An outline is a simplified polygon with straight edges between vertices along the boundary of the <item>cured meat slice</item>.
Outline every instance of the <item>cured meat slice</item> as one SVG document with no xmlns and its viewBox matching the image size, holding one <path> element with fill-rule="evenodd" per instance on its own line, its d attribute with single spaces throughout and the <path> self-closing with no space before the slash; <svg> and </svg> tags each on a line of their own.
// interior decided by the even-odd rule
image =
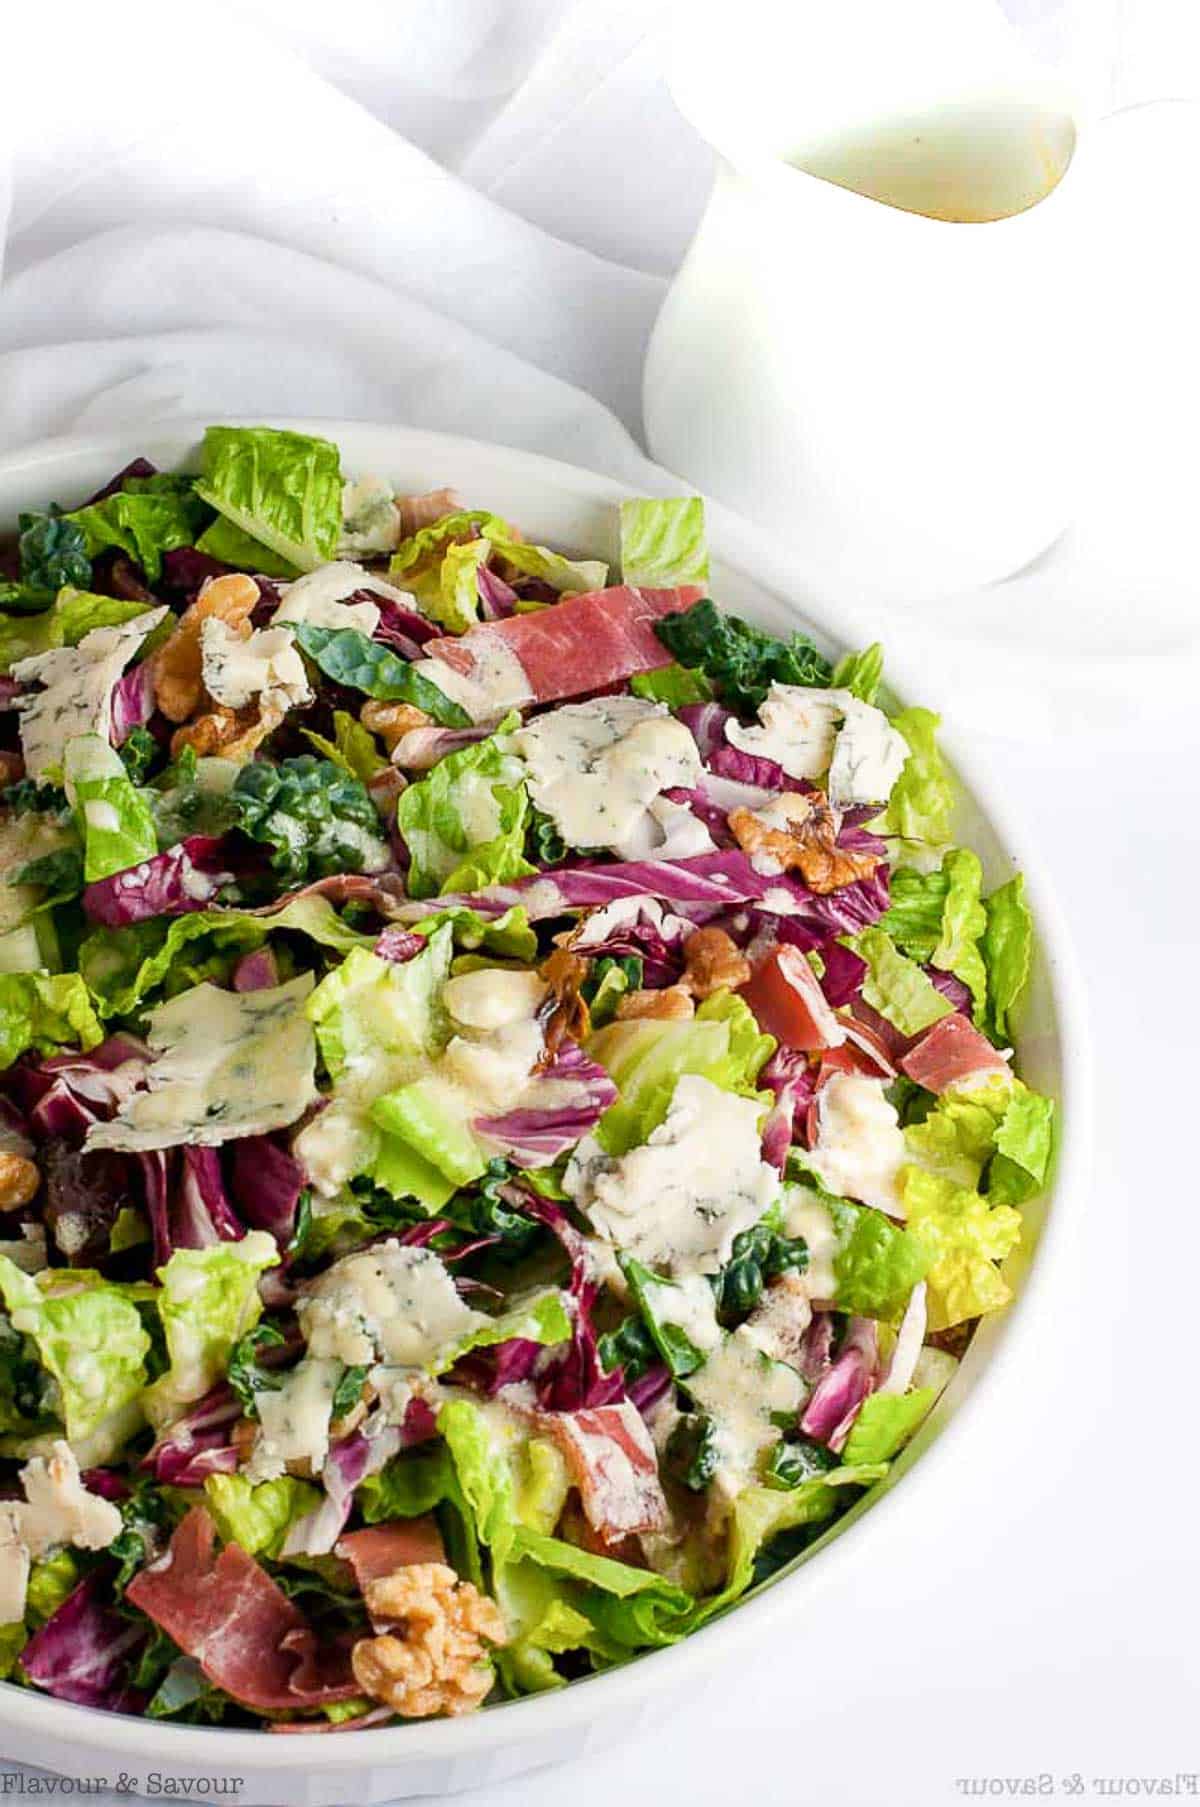
<svg viewBox="0 0 1200 1807">
<path fill-rule="evenodd" d="M 562 1450 L 589 1523 L 608 1545 L 632 1534 L 665 1528 L 668 1508 L 659 1478 L 656 1454 L 643 1418 L 630 1400 L 619 1404 L 545 1415 L 543 1422 Z"/>
<path fill-rule="evenodd" d="M 382 1523 L 343 1535 L 335 1546 L 335 1553 L 352 1566 L 359 1591 L 364 1591 L 370 1582 L 394 1573 L 399 1568 L 418 1563 L 444 1562 L 445 1554 L 441 1536 L 433 1517 L 425 1516 Z"/>
<path fill-rule="evenodd" d="M 842 1046 L 847 1031 L 829 1004 L 806 956 L 791 944 L 783 943 L 770 950 L 756 965 L 750 979 L 740 992 L 761 1027 L 785 1046 L 809 1053 Z"/>
<path fill-rule="evenodd" d="M 233 1542 L 214 1555 L 215 1533 L 212 1519 L 203 1507 L 195 1507 L 182 1519 L 163 1558 L 136 1574 L 126 1590 L 128 1599 L 171 1636 L 183 1651 L 195 1658 L 210 1681 L 243 1704 L 264 1711 L 313 1707 L 356 1697 L 359 1690 L 351 1672 L 348 1651 L 334 1644 L 317 1648 L 316 1635 L 301 1612 L 252 1557 Z"/>
<path fill-rule="evenodd" d="M 1009 1071 L 1008 1060 L 959 1012 L 940 1018 L 900 1059 L 900 1068 L 911 1079 L 929 1091 L 939 1094 L 975 1078 Z"/>
<path fill-rule="evenodd" d="M 604 689 L 633 675 L 671 664 L 672 656 L 653 630 L 656 620 L 689 607 L 705 594 L 703 587 L 693 585 L 659 589 L 621 585 L 568 598 L 547 608 L 474 627 L 462 636 L 436 639 L 427 644 L 427 655 L 442 660 L 466 678 L 483 680 L 498 656 L 512 655 L 525 675 L 529 701 L 545 703 Z"/>
</svg>

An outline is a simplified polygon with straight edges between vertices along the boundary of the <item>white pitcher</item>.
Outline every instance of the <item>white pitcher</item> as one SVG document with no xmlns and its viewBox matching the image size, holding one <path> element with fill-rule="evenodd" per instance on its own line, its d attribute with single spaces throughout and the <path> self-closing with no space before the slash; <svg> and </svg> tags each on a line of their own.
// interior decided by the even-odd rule
<svg viewBox="0 0 1200 1807">
<path fill-rule="evenodd" d="M 719 154 L 713 196 L 654 330 L 645 371 L 645 425 L 652 455 L 699 488 L 795 540 L 812 567 L 882 595 L 926 597 L 997 579 L 1028 563 L 1058 535 L 1070 516 L 1075 420 L 1071 342 L 1077 260 L 1073 173 L 1077 113 L 1067 89 L 1029 60 L 992 0 L 729 0 L 690 8 L 671 87 L 679 108 Z"/>
</svg>

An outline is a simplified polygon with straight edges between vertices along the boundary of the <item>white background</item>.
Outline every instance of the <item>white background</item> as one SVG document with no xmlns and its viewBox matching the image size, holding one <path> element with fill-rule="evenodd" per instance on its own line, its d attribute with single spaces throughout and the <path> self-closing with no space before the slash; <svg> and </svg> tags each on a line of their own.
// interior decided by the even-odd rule
<svg viewBox="0 0 1200 1807">
<path fill-rule="evenodd" d="M 1090 352 L 1090 448 L 1077 524 L 1035 570 L 980 596 L 890 609 L 881 637 L 920 650 L 934 700 L 1018 798 L 1065 905 L 1082 959 L 1099 1058 L 1097 1176 L 1075 1223 L 1053 1308 L 969 1423 L 919 1515 L 903 1503 L 838 1587 L 797 1588 L 792 1618 L 722 1671 L 705 1696 L 670 1704 L 655 1728 L 607 1755 L 489 1792 L 496 1807 L 653 1801 L 890 1804 L 953 1802 L 958 1777 L 1137 1777 L 1197 1771 L 1195 1318 L 1200 1249 L 1195 1161 L 1198 839 L 1196 328 L 1195 224 L 1200 131 L 1191 108 L 1137 110 L 1097 129 L 1093 301 L 1078 326 Z M 352 9 L 279 0 L 202 7 L 24 7 L 9 42 L 0 147 L 0 449 L 82 424 L 140 423 L 167 412 L 321 413 L 412 421 L 530 446 L 638 480 L 638 374 L 646 333 L 707 192 L 709 155 L 673 112 L 660 80 L 671 32 L 662 0 L 362 0 Z M 1078 79 L 1094 113 L 1200 89 L 1191 0 L 1005 0 L 1035 46 Z"/>
</svg>

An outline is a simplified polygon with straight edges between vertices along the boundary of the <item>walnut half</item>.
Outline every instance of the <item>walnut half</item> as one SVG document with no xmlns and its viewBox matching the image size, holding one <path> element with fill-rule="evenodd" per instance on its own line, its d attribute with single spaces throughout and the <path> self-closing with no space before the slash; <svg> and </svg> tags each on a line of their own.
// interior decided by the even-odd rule
<svg viewBox="0 0 1200 1807">
<path fill-rule="evenodd" d="M 505 1627 L 497 1605 L 443 1563 L 416 1563 L 367 1584 L 364 1595 L 373 1621 L 395 1628 L 356 1643 L 352 1652 L 353 1673 L 361 1690 L 405 1718 L 461 1715 L 477 1709 L 494 1682 L 485 1643 L 495 1646 L 505 1643 Z"/>
<path fill-rule="evenodd" d="M 739 807 L 728 814 L 729 827 L 745 853 L 772 861 L 780 872 L 797 869 L 811 892 L 823 896 L 872 874 L 880 862 L 881 855 L 838 847 L 841 816 L 819 789 L 808 793 L 789 792 L 781 794 L 759 812 Z"/>
<path fill-rule="evenodd" d="M 40 1173 L 34 1161 L 20 1154 L 0 1150 L 0 1212 L 19 1209 L 30 1203 L 36 1194 L 40 1183 Z"/>
</svg>

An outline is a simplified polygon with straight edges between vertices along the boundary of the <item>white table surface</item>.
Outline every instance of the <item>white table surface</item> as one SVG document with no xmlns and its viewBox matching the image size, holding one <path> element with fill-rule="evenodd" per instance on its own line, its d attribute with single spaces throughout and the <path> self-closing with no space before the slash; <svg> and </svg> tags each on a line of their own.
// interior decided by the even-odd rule
<svg viewBox="0 0 1200 1807">
<path fill-rule="evenodd" d="M 1145 150 L 1122 199 L 1103 292 L 1111 329 L 1096 340 L 1095 417 L 1122 425 L 1101 438 L 1086 517 L 1036 574 L 970 605 L 892 614 L 884 636 L 945 633 L 938 700 L 971 708 L 977 762 L 1000 770 L 1021 803 L 1067 911 L 1085 972 L 1099 1056 L 1097 1168 L 1047 1334 L 1015 1352 L 1007 1377 L 964 1431 L 944 1489 L 835 1587 L 797 1591 L 792 1618 L 723 1670 L 704 1695 L 671 1704 L 653 1730 L 585 1763 L 462 1798 L 494 1807 L 613 1807 L 614 1801 L 934 1807 L 968 1797 L 961 1780 L 1024 1779 L 1044 1797 L 1101 1798 L 1106 1778 L 1179 1777 L 1176 1793 L 1200 1793 L 1195 1636 L 1197 1439 L 1191 1402 L 1200 1257 L 1200 1201 L 1189 1144 L 1197 1103 L 1197 923 L 1200 918 L 1200 676 L 1196 663 L 1196 292 L 1186 276 L 1195 215 L 1195 136 L 1184 165 L 1158 170 Z M 652 144 L 679 150 L 681 193 L 699 205 L 704 164 L 689 160 L 663 107 L 655 57 L 636 28 L 640 3 L 493 5 L 485 79 L 436 92 L 437 44 L 408 86 L 363 54 L 360 36 L 322 23 L 320 9 L 263 3 L 253 9 L 313 68 L 516 214 L 553 233 L 578 219 L 576 241 L 601 258 L 622 253 L 636 272 L 604 292 L 646 315 L 687 237 L 687 206 L 657 235 L 645 204 L 605 210 L 602 148 L 625 117 L 653 121 Z M 1058 5 L 1010 0 L 1053 48 L 1065 32 L 1103 105 L 1198 90 L 1183 0 Z M 71 419 L 55 377 L 39 365 L 23 272 L 71 242 L 62 217 L 75 192 L 65 180 L 10 245 L 16 312 L 0 311 L 8 443 L 46 426 L 40 395 L 52 393 L 51 425 Z M 562 98 L 564 65 L 610 35 L 623 48 L 611 81 L 593 83 L 580 134 L 531 145 L 522 134 Z M 630 388 L 599 373 L 594 391 L 629 417 Z M 80 218 L 105 228 L 130 187 Z M 90 72 L 91 90 L 119 95 L 115 66 Z M 580 381 L 580 360 L 556 345 L 554 368 Z M 1064 675 L 1075 656 L 1096 674 L 1071 688 Z M 582 412 L 575 443 L 591 444 L 596 422 Z M 1102 12 L 1116 36 L 1087 34 Z M 361 15 L 378 35 L 381 11 L 368 4 Z M 1034 652 L 1044 640 L 1055 648 L 1055 668 Z M 504 87 L 538 106 L 503 105 Z M 479 311 L 450 307 L 479 332 Z M 472 134 L 480 105 L 491 129 Z"/>
</svg>

